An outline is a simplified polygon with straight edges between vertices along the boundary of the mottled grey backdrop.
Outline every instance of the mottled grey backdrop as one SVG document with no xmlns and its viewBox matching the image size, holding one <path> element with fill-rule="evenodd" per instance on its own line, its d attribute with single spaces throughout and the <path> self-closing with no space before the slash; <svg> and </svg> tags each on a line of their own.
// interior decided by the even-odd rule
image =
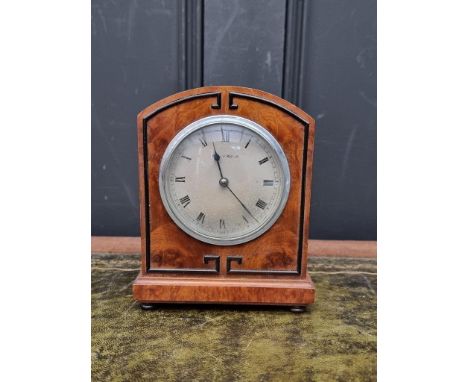
<svg viewBox="0 0 468 382">
<path fill-rule="evenodd" d="M 282 96 L 301 107 L 316 118 L 317 126 L 310 233 L 311 238 L 376 240 L 376 0 L 146 0 L 92 0 L 92 235 L 139 235 L 136 116 L 140 110 L 159 99 L 181 90 L 206 85 L 239 85 L 257 88 Z"/>
</svg>

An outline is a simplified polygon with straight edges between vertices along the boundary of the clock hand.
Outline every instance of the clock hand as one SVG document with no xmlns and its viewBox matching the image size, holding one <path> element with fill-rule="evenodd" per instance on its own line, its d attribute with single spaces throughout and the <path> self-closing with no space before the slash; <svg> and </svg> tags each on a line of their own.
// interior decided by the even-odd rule
<svg viewBox="0 0 468 382">
<path fill-rule="evenodd" d="M 254 220 L 258 223 L 260 223 L 245 205 L 237 196 L 231 189 L 228 184 L 229 184 L 229 181 L 223 175 L 220 165 L 219 160 L 220 162 L 220 157 L 216 150 L 214 143 L 215 142 L 212 142 L 214 150 L 214 154 L 213 156 L 218 166 L 221 177 L 221 178 L 219 182 L 221 186 L 227 188 L 232 194 L 239 202 L 241 205 Z"/>
<path fill-rule="evenodd" d="M 220 174 L 221 178 L 224 178 L 219 161 L 220 161 L 220 157 L 216 150 L 214 143 L 215 142 L 212 142 L 214 150 L 214 154 L 213 156 L 215 161 L 216 161 Z"/>
<path fill-rule="evenodd" d="M 237 196 L 231 189 L 228 185 L 224 186 L 228 189 L 239 202 L 241 205 L 254 220 L 258 223 L 260 223 L 259 222 L 253 215 L 250 211 L 245 205 Z"/>
</svg>

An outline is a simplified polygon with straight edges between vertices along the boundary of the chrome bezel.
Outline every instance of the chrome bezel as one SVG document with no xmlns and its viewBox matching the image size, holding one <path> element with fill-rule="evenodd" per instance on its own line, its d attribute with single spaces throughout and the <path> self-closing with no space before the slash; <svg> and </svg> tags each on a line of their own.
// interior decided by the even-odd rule
<svg viewBox="0 0 468 382">
<path fill-rule="evenodd" d="M 167 147 L 161 160 L 159 174 L 159 189 L 163 204 L 166 210 L 176 225 L 189 235 L 196 239 L 209 244 L 227 246 L 245 243 L 258 237 L 270 229 L 280 216 L 283 211 L 289 196 L 290 186 L 290 174 L 288 161 L 280 145 L 277 141 L 267 130 L 257 123 L 242 117 L 227 115 L 219 115 L 202 118 L 196 121 L 183 128 L 172 140 Z M 166 179 L 166 171 L 170 163 L 173 153 L 183 140 L 196 131 L 200 129 L 215 124 L 231 124 L 244 127 L 257 134 L 265 140 L 277 154 L 284 178 L 284 186 L 279 205 L 274 214 L 266 221 L 254 230 L 246 234 L 226 239 L 222 239 L 215 236 L 211 236 L 197 232 L 185 224 L 183 220 L 179 218 L 175 211 L 176 207 L 169 200 Z"/>
</svg>

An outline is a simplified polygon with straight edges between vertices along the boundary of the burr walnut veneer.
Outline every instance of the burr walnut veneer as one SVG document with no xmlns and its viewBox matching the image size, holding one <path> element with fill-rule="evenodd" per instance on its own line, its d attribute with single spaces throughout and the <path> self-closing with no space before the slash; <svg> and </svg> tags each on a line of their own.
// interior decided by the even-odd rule
<svg viewBox="0 0 468 382">
<path fill-rule="evenodd" d="M 141 223 L 141 271 L 133 285 L 134 298 L 146 306 L 157 303 L 206 303 L 284 305 L 301 308 L 314 302 L 315 288 L 307 272 L 307 253 L 315 124 L 313 118 L 294 105 L 274 95 L 258 90 L 243 87 L 213 86 L 184 91 L 161 100 L 144 109 L 137 117 L 138 130 L 139 176 Z M 290 191 L 286 205 L 280 217 L 269 230 L 252 241 L 232 246 L 219 246 L 202 242 L 188 235 L 175 224 L 164 208 L 159 190 L 159 164 L 167 146 L 178 132 L 191 123 L 204 117 L 215 115 L 231 115 L 244 117 L 257 123 L 266 129 L 280 144 L 287 158 L 290 174 Z"/>
</svg>

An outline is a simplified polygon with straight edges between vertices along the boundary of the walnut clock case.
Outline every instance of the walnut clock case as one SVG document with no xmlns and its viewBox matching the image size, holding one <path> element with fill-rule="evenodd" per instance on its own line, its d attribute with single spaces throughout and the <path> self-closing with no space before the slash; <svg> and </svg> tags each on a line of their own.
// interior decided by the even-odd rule
<svg viewBox="0 0 468 382">
<path fill-rule="evenodd" d="M 184 91 L 166 98 L 144 109 L 138 116 L 138 138 L 141 227 L 141 271 L 133 285 L 134 298 L 141 303 L 142 308 L 151 308 L 160 303 L 186 303 L 280 305 L 290 306 L 293 311 L 302 311 L 305 306 L 314 302 L 315 287 L 307 271 L 307 253 L 315 124 L 314 119 L 292 104 L 274 95 L 258 90 L 243 87 L 213 86 Z"/>
</svg>

